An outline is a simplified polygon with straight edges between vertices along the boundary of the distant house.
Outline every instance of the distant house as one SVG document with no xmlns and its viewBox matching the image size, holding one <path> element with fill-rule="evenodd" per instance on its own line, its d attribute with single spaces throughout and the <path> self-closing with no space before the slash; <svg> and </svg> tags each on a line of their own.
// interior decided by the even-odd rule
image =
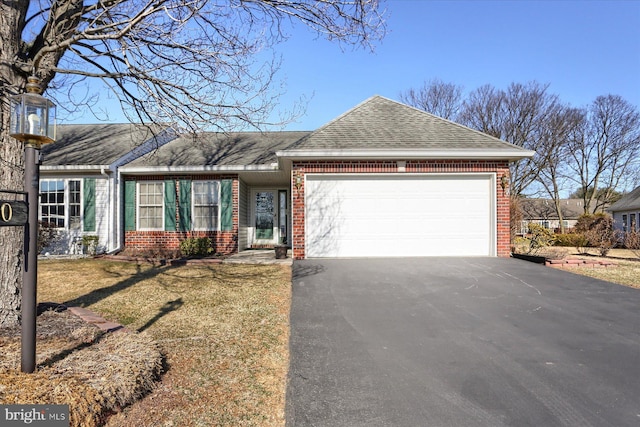
<svg viewBox="0 0 640 427">
<path fill-rule="evenodd" d="M 523 235 L 527 233 L 529 225 L 533 223 L 538 224 L 547 229 L 559 231 L 561 225 L 553 199 L 532 199 L 526 198 L 521 200 L 521 208 L 523 216 L 520 227 L 517 234 Z M 560 201 L 563 225 L 566 231 L 574 227 L 578 219 L 584 212 L 584 203 L 582 199 L 562 199 Z"/>
<path fill-rule="evenodd" d="M 61 126 L 59 140 L 44 149 L 45 160 L 41 169 L 41 219 L 60 229 L 59 251 L 71 252 L 82 235 L 97 235 L 101 252 L 122 250 L 176 250 L 186 237 L 209 237 L 215 252 L 225 255 L 252 248 L 271 247 L 282 243 L 292 248 L 293 258 L 393 256 L 510 256 L 509 195 L 505 185 L 510 163 L 535 154 L 488 135 L 376 95 L 312 132 L 250 132 L 177 135 L 160 128 L 152 133 L 140 125 Z"/>
<path fill-rule="evenodd" d="M 625 232 L 634 230 L 636 231 L 640 230 L 640 186 L 639 186 L 611 205 L 607 210 L 612 216 L 614 220 L 614 226 L 619 230 Z"/>
</svg>

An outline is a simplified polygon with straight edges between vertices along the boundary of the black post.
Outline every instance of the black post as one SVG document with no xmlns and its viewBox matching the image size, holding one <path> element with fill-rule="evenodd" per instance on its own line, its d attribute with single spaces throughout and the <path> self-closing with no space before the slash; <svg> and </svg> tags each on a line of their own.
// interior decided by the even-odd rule
<svg viewBox="0 0 640 427">
<path fill-rule="evenodd" d="M 22 295 L 21 318 L 22 325 L 21 336 L 21 370 L 25 373 L 33 373 L 35 369 L 36 350 L 37 284 L 37 249 L 38 227 L 39 182 L 40 146 L 28 143 L 25 148 L 25 170 L 24 189 L 27 194 L 28 212 L 28 221 L 25 228 L 24 249 L 24 265 Z"/>
</svg>

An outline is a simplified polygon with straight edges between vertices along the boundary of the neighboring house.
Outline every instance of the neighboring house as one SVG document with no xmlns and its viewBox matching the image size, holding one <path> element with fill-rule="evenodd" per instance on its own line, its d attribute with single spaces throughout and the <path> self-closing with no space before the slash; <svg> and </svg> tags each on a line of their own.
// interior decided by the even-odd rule
<svg viewBox="0 0 640 427">
<path fill-rule="evenodd" d="M 509 162 L 532 156 L 532 152 L 427 113 L 379 96 L 374 96 L 314 132 L 272 132 L 206 133 L 169 139 L 153 150 L 122 163 L 109 163 L 114 178 L 110 201 L 96 217 L 115 213 L 112 223 L 114 236 L 101 240 L 106 250 L 126 248 L 136 250 L 177 249 L 181 240 L 193 236 L 210 236 L 216 253 L 231 254 L 241 250 L 285 244 L 292 247 L 294 258 L 328 257 L 466 255 L 489 256 L 510 256 L 509 197 L 502 178 L 508 175 Z"/>
<path fill-rule="evenodd" d="M 527 233 L 529 224 L 533 223 L 538 224 L 549 230 L 559 231 L 561 225 L 553 199 L 532 199 L 524 198 L 520 200 L 522 216 L 521 224 L 517 234 L 523 235 Z M 574 227 L 578 219 L 584 212 L 584 203 L 582 199 L 561 199 L 560 202 L 564 228 L 568 230 Z"/>
<path fill-rule="evenodd" d="M 614 220 L 614 226 L 618 229 L 624 232 L 636 230 L 635 231 L 640 230 L 640 187 L 637 187 L 614 203 L 606 210 L 611 213 Z"/>
</svg>

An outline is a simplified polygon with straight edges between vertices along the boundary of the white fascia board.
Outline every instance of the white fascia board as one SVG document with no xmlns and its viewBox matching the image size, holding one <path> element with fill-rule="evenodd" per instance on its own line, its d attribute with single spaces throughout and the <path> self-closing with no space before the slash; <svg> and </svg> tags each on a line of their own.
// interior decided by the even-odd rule
<svg viewBox="0 0 640 427">
<path fill-rule="evenodd" d="M 341 159 L 417 159 L 454 159 L 487 160 L 506 160 L 513 161 L 533 157 L 535 151 L 525 150 L 490 150 L 482 149 L 472 150 L 468 149 L 458 150 L 453 149 L 451 150 L 289 150 L 279 151 L 275 154 L 280 158 L 292 160 L 316 160 L 320 159 L 324 160 Z"/>
<path fill-rule="evenodd" d="M 118 169 L 124 174 L 134 175 L 166 173 L 209 173 L 213 172 L 224 173 L 237 173 L 253 171 L 270 172 L 279 170 L 277 164 L 270 165 L 231 165 L 209 166 L 123 166 Z"/>
<path fill-rule="evenodd" d="M 73 172 L 77 173 L 82 172 L 96 172 L 100 173 L 104 171 L 108 173 L 111 172 L 110 165 L 65 165 L 47 166 L 43 165 L 39 167 L 41 172 Z"/>
</svg>

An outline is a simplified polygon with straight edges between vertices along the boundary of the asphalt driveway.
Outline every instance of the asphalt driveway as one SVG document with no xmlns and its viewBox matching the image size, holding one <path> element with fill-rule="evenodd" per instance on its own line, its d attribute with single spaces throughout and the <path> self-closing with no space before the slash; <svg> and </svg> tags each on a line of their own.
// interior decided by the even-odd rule
<svg viewBox="0 0 640 427">
<path fill-rule="evenodd" d="M 287 426 L 611 426 L 640 426 L 640 291 L 514 259 L 488 258 L 416 258 L 410 259 L 307 260 L 294 262 L 293 297 L 291 316 L 291 362 L 287 395 Z"/>
</svg>

